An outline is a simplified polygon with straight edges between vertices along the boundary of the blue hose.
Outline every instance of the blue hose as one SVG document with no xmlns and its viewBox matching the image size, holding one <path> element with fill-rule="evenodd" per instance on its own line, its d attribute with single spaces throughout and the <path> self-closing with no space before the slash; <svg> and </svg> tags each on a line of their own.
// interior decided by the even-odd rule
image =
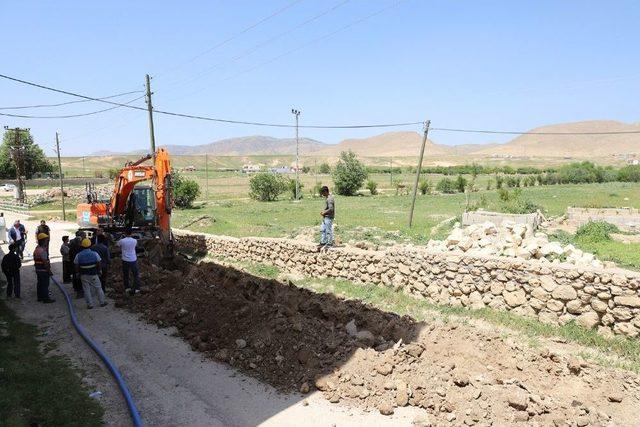
<svg viewBox="0 0 640 427">
<path fill-rule="evenodd" d="M 95 352 L 99 356 L 115 379 L 125 400 L 133 422 L 134 426 L 139 427 L 143 426 L 138 410 L 127 386 L 119 371 L 103 351 L 90 337 L 78 321 L 72 302 L 70 297 L 64 288 L 55 277 L 51 277 L 52 280 L 64 295 L 67 305 L 72 323 L 76 330 L 85 341 Z"/>
</svg>

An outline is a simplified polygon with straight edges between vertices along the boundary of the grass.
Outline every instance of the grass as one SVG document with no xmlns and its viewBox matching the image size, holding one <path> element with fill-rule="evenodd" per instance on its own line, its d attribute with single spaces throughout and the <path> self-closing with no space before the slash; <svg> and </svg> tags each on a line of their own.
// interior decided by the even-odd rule
<svg viewBox="0 0 640 427">
<path fill-rule="evenodd" d="M 273 202 L 258 202 L 246 199 L 226 199 L 222 201 L 211 195 L 200 208 L 175 211 L 173 223 L 178 228 L 200 215 L 210 215 L 216 222 L 203 226 L 193 225 L 190 230 L 241 237 L 248 236 L 258 236 L 279 237 L 288 236 L 302 227 L 317 227 L 320 220 L 319 212 L 323 206 L 323 199 L 310 197 L 305 191 L 305 198 L 299 202 L 284 200 Z M 414 243 L 425 243 L 429 238 L 430 231 L 436 224 L 449 217 L 462 215 L 466 203 L 464 194 L 441 195 L 421 195 L 417 197 L 413 228 L 407 226 L 411 196 L 397 196 L 384 193 L 377 196 L 336 197 L 338 234 L 356 227 L 378 227 L 382 232 L 399 232 L 399 240 L 408 239 Z M 563 185 L 522 188 L 522 197 L 544 208 L 548 215 L 559 215 L 565 213 L 567 206 L 606 205 L 640 207 L 640 185 L 624 183 Z M 479 192 L 471 194 L 472 204 L 484 196 L 487 211 L 499 209 L 501 205 L 496 190 Z"/>
<path fill-rule="evenodd" d="M 39 348 L 39 343 L 36 337 L 38 331 L 35 327 L 20 322 L 4 303 L 0 301 L 0 323 L 8 332 L 8 336 L 0 338 L 0 413 L 0 424 L 7 426 L 25 426 L 32 425 L 55 426 L 73 426 L 102 425 L 103 410 L 97 401 L 90 398 L 80 379 L 79 374 L 72 369 L 67 360 L 57 356 L 45 356 Z"/>
<path fill-rule="evenodd" d="M 589 351 L 582 352 L 581 355 L 601 365 L 614 367 L 640 373 L 640 340 L 617 336 L 609 338 L 598 334 L 595 330 L 588 330 L 572 322 L 561 326 L 544 324 L 535 319 L 521 316 L 511 313 L 488 308 L 473 310 L 457 307 L 437 305 L 404 294 L 385 287 L 358 284 L 344 279 L 317 279 L 308 277 L 300 280 L 292 279 L 295 285 L 320 293 L 331 293 L 345 298 L 363 301 L 381 310 L 409 316 L 419 321 L 429 321 L 434 319 L 436 315 L 448 322 L 453 318 L 464 323 L 471 319 L 479 319 L 500 327 L 515 331 L 522 335 L 532 347 L 538 346 L 541 338 L 558 337 L 587 347 Z M 276 267 L 247 261 L 240 262 L 224 259 L 229 263 L 261 277 L 274 278 L 278 276 L 280 270 Z M 266 270 L 267 274 L 260 274 Z"/>
</svg>

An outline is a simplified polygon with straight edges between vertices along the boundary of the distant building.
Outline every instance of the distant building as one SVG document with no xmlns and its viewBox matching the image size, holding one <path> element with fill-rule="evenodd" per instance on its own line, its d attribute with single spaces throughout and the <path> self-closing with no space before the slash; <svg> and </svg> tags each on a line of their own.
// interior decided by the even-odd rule
<svg viewBox="0 0 640 427">
<path fill-rule="evenodd" d="M 194 172 L 196 171 L 196 167 L 192 165 L 191 165 L 184 167 L 184 169 L 182 170 L 189 172 Z"/>
<path fill-rule="evenodd" d="M 260 172 L 261 168 L 259 165 L 249 164 L 245 164 L 244 166 L 243 164 L 242 171 L 244 173 L 253 173 Z"/>
<path fill-rule="evenodd" d="M 294 171 L 291 167 L 287 166 L 283 166 L 279 167 L 269 168 L 270 172 L 281 174 L 289 174 L 294 172 Z"/>
</svg>

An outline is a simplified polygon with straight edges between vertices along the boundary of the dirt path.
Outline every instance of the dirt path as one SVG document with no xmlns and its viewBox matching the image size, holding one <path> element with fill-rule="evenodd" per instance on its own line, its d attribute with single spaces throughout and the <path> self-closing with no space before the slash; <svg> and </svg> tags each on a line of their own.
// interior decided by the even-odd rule
<svg viewBox="0 0 640 427">
<path fill-rule="evenodd" d="M 185 341 L 174 335 L 175 330 L 171 328 L 160 329 L 137 319 L 137 315 L 114 307 L 113 300 L 107 308 L 86 311 L 84 301 L 74 300 L 80 321 L 118 367 L 126 380 L 137 403 L 146 425 L 230 426 L 271 425 L 283 426 L 314 425 L 410 425 L 415 416 L 427 412 L 417 408 L 403 408 L 391 417 L 385 417 L 377 413 L 367 413 L 350 407 L 333 405 L 325 400 L 321 393 L 313 393 L 304 397 L 297 393 L 278 393 L 274 389 L 223 364 L 205 358 L 203 354 L 192 351 Z M 84 343 L 71 326 L 62 296 L 56 288 L 52 286 L 55 304 L 45 305 L 35 302 L 35 279 L 31 262 L 26 262 L 23 270 L 22 301 L 11 300 L 7 303 L 24 321 L 37 325 L 43 329 L 42 341 L 58 344 L 56 352 L 68 356 L 76 367 L 82 370 L 83 379 L 91 389 L 103 392 L 100 399 L 106 411 L 105 420 L 108 425 L 127 425 L 130 421 L 123 401 L 113 381 L 97 357 Z M 56 255 L 61 236 L 74 228 L 73 224 L 52 222 L 52 255 Z M 54 271 L 59 277 L 61 269 L 59 256 L 53 258 Z M 31 238 L 37 222 L 25 222 Z M 25 253 L 32 253 L 35 242 L 29 241 Z M 8 223 L 19 216 L 8 214 Z"/>
</svg>

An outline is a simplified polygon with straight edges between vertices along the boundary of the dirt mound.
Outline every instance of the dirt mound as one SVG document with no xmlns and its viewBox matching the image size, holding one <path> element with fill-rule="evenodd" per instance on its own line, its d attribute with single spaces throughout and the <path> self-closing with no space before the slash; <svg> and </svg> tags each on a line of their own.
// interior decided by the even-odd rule
<svg viewBox="0 0 640 427">
<path fill-rule="evenodd" d="M 370 345 L 386 349 L 400 339 L 411 340 L 416 334 L 418 325 L 408 318 L 370 308 L 357 301 L 342 301 L 332 295 L 318 294 L 276 281 L 257 278 L 232 269 L 209 263 L 196 266 L 184 264 L 180 270 L 167 271 L 145 264 L 141 265 L 145 283 L 149 285 L 144 292 L 134 298 L 123 295 L 121 279 L 115 273 L 112 278 L 115 289 L 116 304 L 142 313 L 146 319 L 161 326 L 176 326 L 182 335 L 194 348 L 241 369 L 283 391 L 299 390 L 304 383 L 313 383 L 316 377 L 331 372 L 358 348 Z M 347 326 L 352 321 L 361 329 L 359 335 L 350 335 Z M 112 271 L 120 271 L 115 265 Z"/>
<path fill-rule="evenodd" d="M 504 425 L 519 421 L 544 425 L 636 425 L 640 395 L 640 380 L 636 374 L 603 368 L 566 355 L 554 348 L 531 349 L 521 345 L 493 329 L 435 321 L 427 325 L 353 301 L 346 301 L 329 294 L 318 294 L 273 280 L 261 279 L 231 268 L 209 263 L 194 265 L 183 263 L 173 272 L 142 264 L 143 278 L 148 287 L 134 298 L 123 295 L 120 277 L 113 277 L 116 305 L 142 314 L 145 319 L 161 326 L 176 326 L 180 334 L 197 350 L 237 368 L 283 391 L 322 391 L 330 402 L 340 402 L 385 414 L 391 414 L 396 407 L 410 405 L 423 408 L 429 413 L 429 422 L 474 425 Z M 119 271 L 117 264 L 111 271 Z"/>
</svg>

